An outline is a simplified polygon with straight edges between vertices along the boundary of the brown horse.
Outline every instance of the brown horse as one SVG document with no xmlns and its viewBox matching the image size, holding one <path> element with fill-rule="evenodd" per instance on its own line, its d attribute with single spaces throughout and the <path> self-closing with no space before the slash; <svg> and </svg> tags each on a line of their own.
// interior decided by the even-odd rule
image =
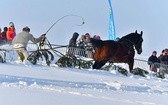
<svg viewBox="0 0 168 105">
<path fill-rule="evenodd" d="M 142 44 L 143 40 L 142 36 L 143 32 L 141 31 L 140 35 L 137 31 L 133 33 L 131 33 L 123 37 L 117 41 L 109 40 L 101 41 L 103 40 L 98 40 L 91 38 L 87 37 L 86 40 L 88 42 L 92 43 L 94 50 L 94 60 L 95 62 L 93 66 L 93 69 L 100 69 L 105 63 L 109 61 L 109 62 L 116 63 L 127 63 L 129 66 L 130 73 L 133 69 L 134 61 L 134 57 L 135 53 L 134 48 L 134 46 L 138 54 L 141 54 L 142 52 Z"/>
</svg>

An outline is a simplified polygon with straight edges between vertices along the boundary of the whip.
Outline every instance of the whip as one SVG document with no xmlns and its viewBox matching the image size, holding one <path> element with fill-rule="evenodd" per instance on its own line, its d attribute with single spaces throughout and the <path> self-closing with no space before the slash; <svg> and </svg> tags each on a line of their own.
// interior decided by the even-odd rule
<svg viewBox="0 0 168 105">
<path fill-rule="evenodd" d="M 83 17 L 77 15 L 71 14 L 68 15 L 66 15 L 60 18 L 51 25 L 44 35 L 46 35 L 54 26 L 55 25 L 60 21 L 65 18 L 70 17 L 77 17 L 82 19 L 82 23 L 76 26 L 83 26 L 81 25 L 85 24 L 84 19 Z M 55 53 L 60 53 L 62 56 L 63 54 L 58 51 L 53 49 L 51 43 L 50 44 L 49 40 L 46 39 L 48 38 L 45 38 L 41 41 L 43 42 L 40 42 L 39 46 L 41 50 L 41 46 L 45 45 L 44 44 L 45 39 L 48 43 L 49 48 Z"/>
<path fill-rule="evenodd" d="M 85 22 L 84 23 L 84 18 L 80 16 L 72 14 L 68 14 L 70 15 L 66 15 L 60 18 L 50 26 L 48 30 L 47 30 L 45 34 L 46 34 L 51 30 L 54 25 L 55 25 L 61 20 L 67 17 L 77 17 L 82 19 L 82 23 L 76 26 L 82 26 Z"/>
</svg>

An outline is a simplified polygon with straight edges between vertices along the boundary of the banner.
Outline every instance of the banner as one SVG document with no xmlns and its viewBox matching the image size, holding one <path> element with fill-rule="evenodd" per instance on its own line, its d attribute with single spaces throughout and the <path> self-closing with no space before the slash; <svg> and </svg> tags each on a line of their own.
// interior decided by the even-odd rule
<svg viewBox="0 0 168 105">
<path fill-rule="evenodd" d="M 111 0 L 108 0 L 110 9 L 110 13 L 109 24 L 109 40 L 115 40 L 116 38 L 115 31 L 115 27 L 114 20 L 112 7 L 111 2 Z"/>
</svg>

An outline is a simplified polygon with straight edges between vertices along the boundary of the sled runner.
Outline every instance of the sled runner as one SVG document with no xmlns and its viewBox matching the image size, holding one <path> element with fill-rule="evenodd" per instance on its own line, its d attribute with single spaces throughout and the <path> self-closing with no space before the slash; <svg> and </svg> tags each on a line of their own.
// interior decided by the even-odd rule
<svg viewBox="0 0 168 105">
<path fill-rule="evenodd" d="M 2 63 L 6 62 L 6 50 L 2 49 L 0 49 L 0 63 Z"/>
<path fill-rule="evenodd" d="M 93 54 L 92 53 L 94 52 L 85 50 L 79 48 L 71 47 L 66 47 L 66 54 L 61 56 L 56 62 L 55 64 L 56 64 L 60 67 L 72 67 L 83 68 L 87 68 L 87 69 L 92 67 L 93 63 L 93 59 L 91 58 Z"/>
</svg>

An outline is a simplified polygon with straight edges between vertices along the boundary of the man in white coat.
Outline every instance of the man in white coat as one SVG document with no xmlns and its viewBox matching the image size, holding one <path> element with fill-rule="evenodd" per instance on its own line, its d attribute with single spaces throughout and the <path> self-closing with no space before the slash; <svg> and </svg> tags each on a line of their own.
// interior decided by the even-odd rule
<svg viewBox="0 0 168 105">
<path fill-rule="evenodd" d="M 38 38 L 34 38 L 34 37 L 30 32 L 30 28 L 26 26 L 26 27 L 23 28 L 22 32 L 21 32 L 16 35 L 12 41 L 13 48 L 17 53 L 19 57 L 18 57 L 20 61 L 21 59 L 22 63 L 25 59 L 26 61 L 29 55 L 26 48 L 29 41 L 32 41 L 33 43 L 37 43 L 42 41 L 45 37 L 45 34 L 42 35 Z"/>
</svg>

